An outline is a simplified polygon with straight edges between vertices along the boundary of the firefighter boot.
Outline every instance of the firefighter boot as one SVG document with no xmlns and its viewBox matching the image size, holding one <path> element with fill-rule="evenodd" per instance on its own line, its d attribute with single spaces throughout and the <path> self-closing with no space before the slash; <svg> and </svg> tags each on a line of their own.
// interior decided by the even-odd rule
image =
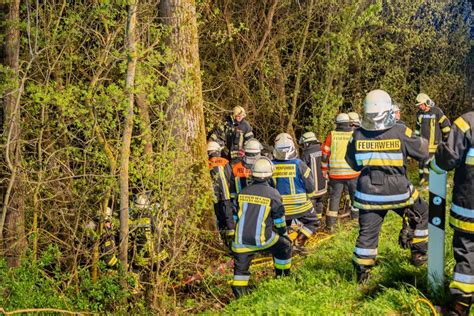
<svg viewBox="0 0 474 316">
<path fill-rule="evenodd" d="M 412 253 L 410 263 L 416 267 L 419 267 L 427 263 L 428 258 L 427 254 L 423 253 Z"/>
<path fill-rule="evenodd" d="M 469 313 L 471 305 L 471 297 L 469 296 L 465 296 L 458 294 L 452 296 L 452 300 L 448 315 L 453 316 L 465 316 L 469 315 Z"/>
<path fill-rule="evenodd" d="M 250 290 L 248 286 L 232 286 L 232 291 L 234 295 L 237 299 L 241 297 L 242 296 L 246 295 L 250 293 Z"/>
<path fill-rule="evenodd" d="M 279 277 L 286 276 L 290 275 L 290 269 L 284 269 L 286 270 L 278 269 L 275 268 L 275 273 L 276 277 Z"/>
</svg>

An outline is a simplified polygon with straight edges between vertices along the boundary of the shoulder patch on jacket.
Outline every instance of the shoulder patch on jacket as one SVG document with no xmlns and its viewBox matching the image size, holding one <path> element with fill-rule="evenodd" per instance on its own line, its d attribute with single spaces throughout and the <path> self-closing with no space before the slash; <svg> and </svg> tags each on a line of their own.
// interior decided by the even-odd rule
<svg viewBox="0 0 474 316">
<path fill-rule="evenodd" d="M 454 124 L 464 133 L 465 133 L 471 128 L 467 122 L 461 117 L 460 117 L 454 121 Z"/>
<path fill-rule="evenodd" d="M 409 138 L 413 137 L 412 136 L 412 130 L 408 127 L 406 127 L 405 131 L 405 135 Z"/>
</svg>

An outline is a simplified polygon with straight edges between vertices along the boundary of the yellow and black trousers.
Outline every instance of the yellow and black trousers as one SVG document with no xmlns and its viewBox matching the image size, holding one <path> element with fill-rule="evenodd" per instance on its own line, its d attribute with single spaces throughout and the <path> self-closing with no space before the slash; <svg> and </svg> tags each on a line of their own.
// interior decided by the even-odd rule
<svg viewBox="0 0 474 316">
<path fill-rule="evenodd" d="M 453 296 L 458 296 L 471 297 L 474 292 L 474 233 L 463 232 L 455 228 L 453 238 L 453 246 L 454 258 L 456 262 L 454 270 L 453 280 L 450 285 L 450 291 Z"/>
</svg>

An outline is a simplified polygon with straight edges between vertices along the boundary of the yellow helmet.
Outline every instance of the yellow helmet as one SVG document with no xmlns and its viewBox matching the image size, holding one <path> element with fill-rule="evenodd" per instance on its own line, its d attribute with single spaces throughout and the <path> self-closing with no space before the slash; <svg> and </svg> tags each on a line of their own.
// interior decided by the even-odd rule
<svg viewBox="0 0 474 316">
<path fill-rule="evenodd" d="M 246 113 L 245 109 L 241 106 L 235 106 L 233 109 L 233 117 L 239 116 L 246 117 Z"/>
</svg>

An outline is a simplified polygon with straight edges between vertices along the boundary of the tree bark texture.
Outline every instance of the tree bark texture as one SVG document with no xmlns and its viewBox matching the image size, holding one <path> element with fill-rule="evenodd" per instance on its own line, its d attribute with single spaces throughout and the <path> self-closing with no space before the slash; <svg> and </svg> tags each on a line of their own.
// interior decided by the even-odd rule
<svg viewBox="0 0 474 316">
<path fill-rule="evenodd" d="M 119 258 L 122 265 L 126 270 L 127 267 L 128 241 L 129 227 L 128 223 L 129 217 L 129 167 L 131 140 L 133 127 L 134 105 L 134 94 L 133 90 L 134 86 L 137 59 L 136 44 L 136 24 L 138 0 L 129 0 L 128 15 L 126 35 L 126 40 L 128 59 L 125 87 L 127 98 L 127 103 L 122 141 L 120 165 L 120 237 Z"/>
<path fill-rule="evenodd" d="M 19 266 L 21 257 L 25 253 L 26 244 L 24 222 L 24 193 L 22 189 L 21 160 L 21 144 L 20 140 L 21 134 L 19 96 L 19 58 L 20 40 L 19 17 L 20 0 L 13 0 L 6 7 L 6 29 L 4 60 L 4 65 L 10 68 L 13 74 L 13 88 L 6 91 L 3 97 L 3 103 L 4 119 L 3 126 L 5 145 L 4 158 L 8 176 L 7 188 L 2 188 L 3 201 L 0 217 L 0 239 L 4 254 L 10 267 Z"/>
</svg>

